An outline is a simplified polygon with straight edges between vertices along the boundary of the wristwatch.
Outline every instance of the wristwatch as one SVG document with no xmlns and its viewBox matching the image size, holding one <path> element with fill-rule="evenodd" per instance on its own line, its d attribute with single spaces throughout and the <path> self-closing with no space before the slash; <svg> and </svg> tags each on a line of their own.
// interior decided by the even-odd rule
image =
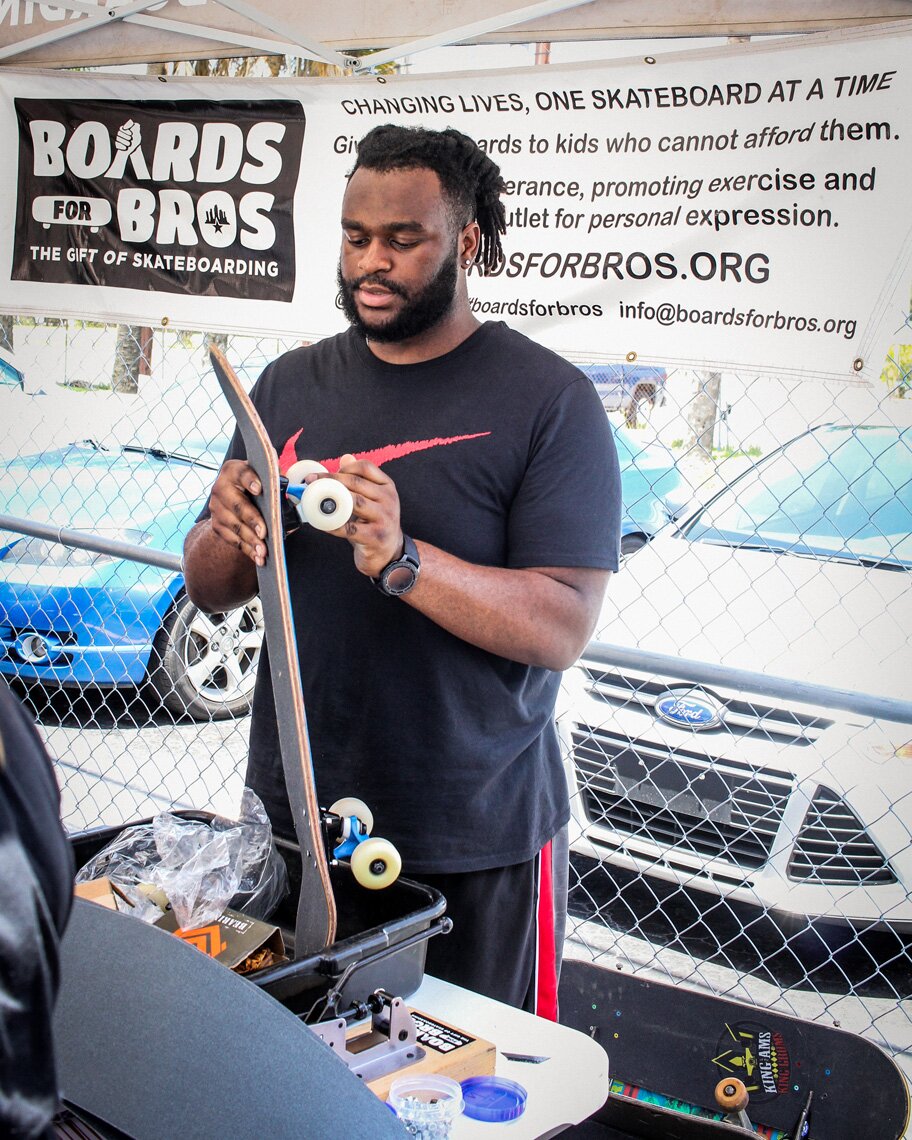
<svg viewBox="0 0 912 1140">
<path fill-rule="evenodd" d="M 403 535 L 404 543 L 402 555 L 393 560 L 383 569 L 378 577 L 370 579 L 383 594 L 393 597 L 401 596 L 411 590 L 416 583 L 420 572 L 420 560 L 417 548 L 413 540 L 409 536 Z"/>
</svg>

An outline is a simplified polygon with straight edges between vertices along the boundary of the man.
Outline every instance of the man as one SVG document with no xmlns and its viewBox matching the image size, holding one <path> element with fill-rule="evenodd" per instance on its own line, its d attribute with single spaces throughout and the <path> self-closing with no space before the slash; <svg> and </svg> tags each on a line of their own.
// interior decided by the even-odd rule
<svg viewBox="0 0 912 1140">
<path fill-rule="evenodd" d="M 611 432 L 593 387 L 576 368 L 498 322 L 479 324 L 470 310 L 465 273 L 476 261 L 483 272 L 501 265 L 504 218 L 500 170 L 471 140 L 457 132 L 382 125 L 363 138 L 343 200 L 339 289 L 351 330 L 275 360 L 256 383 L 254 399 L 285 470 L 299 458 L 318 458 L 355 495 L 353 519 L 333 536 L 302 527 L 285 544 L 320 802 L 354 794 L 371 806 L 378 831 L 400 847 L 405 875 L 440 888 L 455 930 L 429 943 L 426 970 L 478 992 L 553 1017 L 566 902 L 568 800 L 553 718 L 560 671 L 574 663 L 594 629 L 607 579 L 618 564 L 619 477 Z M 185 543 L 186 581 L 192 600 L 211 613 L 235 607 L 256 593 L 255 567 L 266 560 L 263 521 L 250 498 L 260 487 L 236 436 L 203 517 Z M 284 789 L 267 662 L 262 661 L 255 693 L 247 780 L 264 801 L 278 832 L 294 834 Z"/>
<path fill-rule="evenodd" d="M 0 1136 L 35 1139 L 54 1135 L 51 1122 L 59 1106 L 52 1032 L 52 1016 L 59 980 L 60 941 L 71 909 L 74 870 L 71 850 L 60 820 L 60 797 L 51 764 L 37 730 L 0 678 Z"/>
</svg>

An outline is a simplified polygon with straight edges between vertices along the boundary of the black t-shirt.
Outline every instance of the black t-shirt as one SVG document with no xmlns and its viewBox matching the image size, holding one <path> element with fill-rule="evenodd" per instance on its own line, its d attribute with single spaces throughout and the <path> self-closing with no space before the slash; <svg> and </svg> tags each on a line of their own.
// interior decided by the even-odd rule
<svg viewBox="0 0 912 1140">
<path fill-rule="evenodd" d="M 286 542 L 291 594 L 319 799 L 326 806 L 343 795 L 365 800 L 375 815 L 374 831 L 398 845 L 408 874 L 467 871 L 529 860 L 569 818 L 568 798 L 553 718 L 560 674 L 490 654 L 455 637 L 403 602 L 383 596 L 355 567 L 346 541 L 302 526 Z M 502 567 L 560 566 L 617 569 L 621 486 L 610 426 L 591 383 L 575 367 L 501 323 L 487 323 L 448 355 L 403 367 L 378 360 L 354 330 L 286 354 L 266 368 L 252 394 L 285 471 L 297 458 L 320 459 L 332 472 L 345 452 L 372 460 L 396 482 L 404 532 L 472 563 Z M 248 782 L 261 796 L 279 832 L 293 833 L 286 800 L 267 662 L 261 659 L 252 720 Z M 245 455 L 236 435 L 228 456 Z"/>
<path fill-rule="evenodd" d="M 59 941 L 71 908 L 74 872 L 72 854 L 59 818 L 60 797 L 52 769 L 38 734 L 4 682 L 0 681 L 0 930 L 0 1135 L 12 1137 L 43 1137 L 57 1108 L 57 1093 L 52 1032 L 52 1013 L 59 982 Z"/>
</svg>

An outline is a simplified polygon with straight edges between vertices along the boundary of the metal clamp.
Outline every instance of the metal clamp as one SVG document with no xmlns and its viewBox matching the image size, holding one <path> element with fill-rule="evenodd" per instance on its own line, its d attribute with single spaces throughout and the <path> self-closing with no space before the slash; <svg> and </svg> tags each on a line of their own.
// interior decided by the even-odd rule
<svg viewBox="0 0 912 1140">
<path fill-rule="evenodd" d="M 372 1015 L 370 1029 L 348 1037 L 346 1019 L 341 1018 L 308 1027 L 338 1055 L 353 1073 L 366 1082 L 376 1079 L 414 1064 L 425 1056 L 425 1050 L 418 1044 L 416 1027 L 409 1010 L 402 999 L 378 992 L 379 1006 Z"/>
</svg>

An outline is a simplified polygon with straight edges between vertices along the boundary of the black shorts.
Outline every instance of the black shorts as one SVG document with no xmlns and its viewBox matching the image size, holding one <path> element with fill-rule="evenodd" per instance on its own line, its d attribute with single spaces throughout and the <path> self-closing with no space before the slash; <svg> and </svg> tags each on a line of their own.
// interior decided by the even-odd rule
<svg viewBox="0 0 912 1140">
<path fill-rule="evenodd" d="M 473 872 L 414 876 L 420 881 L 440 890 L 447 902 L 447 913 L 454 923 L 450 934 L 433 936 L 428 943 L 425 969 L 428 974 L 551 1020 L 557 1020 L 557 988 L 566 922 L 568 870 L 567 828 L 563 829 L 533 860 L 518 865 Z"/>
</svg>

